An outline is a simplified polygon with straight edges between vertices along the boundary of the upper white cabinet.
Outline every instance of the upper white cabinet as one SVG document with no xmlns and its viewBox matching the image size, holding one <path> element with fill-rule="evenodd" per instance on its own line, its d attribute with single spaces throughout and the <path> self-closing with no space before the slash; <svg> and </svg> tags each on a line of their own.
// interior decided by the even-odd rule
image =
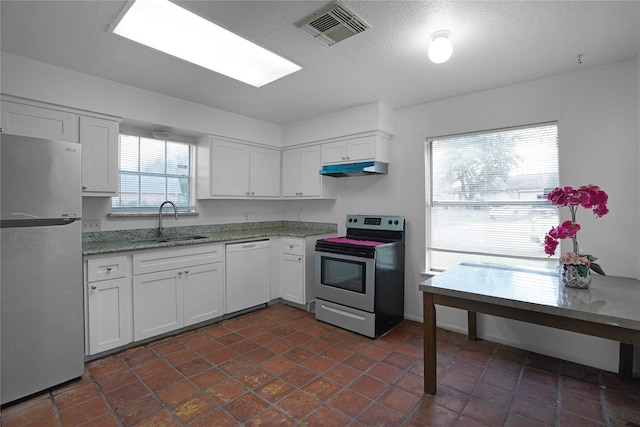
<svg viewBox="0 0 640 427">
<path fill-rule="evenodd" d="M 202 199 L 211 198 L 246 198 L 250 197 L 267 198 L 278 198 L 280 194 L 280 150 L 253 146 L 245 144 L 211 138 L 207 142 L 198 144 L 198 198 Z"/>
<path fill-rule="evenodd" d="M 74 142 L 79 142 L 78 125 L 78 115 L 67 112 L 14 102 L 2 101 L 1 106 L 1 123 L 4 133 L 63 141 Z"/>
<path fill-rule="evenodd" d="M 322 144 L 322 164 L 352 163 L 359 161 L 379 161 L 389 163 L 389 148 L 388 139 L 376 135 L 371 135 Z"/>
<path fill-rule="evenodd" d="M 82 146 L 82 187 L 84 196 L 113 196 L 117 194 L 118 186 L 118 138 L 119 126 L 118 122 L 99 118 L 80 116 L 80 142 Z"/>
<path fill-rule="evenodd" d="M 282 153 L 282 196 L 286 198 L 335 198 L 335 194 L 332 181 L 324 179 L 318 172 L 321 168 L 320 151 L 319 145 L 305 147 L 285 150 Z"/>
<path fill-rule="evenodd" d="M 118 190 L 118 142 L 119 122 L 117 118 L 106 118 L 82 115 L 82 112 L 76 113 L 49 108 L 48 104 L 34 105 L 17 102 L 2 100 L 1 111 L 2 128 L 5 133 L 71 142 L 79 142 L 82 146 L 82 180 L 83 196 L 101 196 L 110 197 L 116 195 Z"/>
</svg>

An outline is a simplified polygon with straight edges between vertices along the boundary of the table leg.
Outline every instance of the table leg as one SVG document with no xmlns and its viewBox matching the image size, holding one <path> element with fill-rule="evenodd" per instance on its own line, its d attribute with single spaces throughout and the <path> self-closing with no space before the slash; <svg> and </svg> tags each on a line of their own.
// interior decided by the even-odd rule
<svg viewBox="0 0 640 427">
<path fill-rule="evenodd" d="M 423 318 L 424 364 L 424 393 L 435 395 L 436 393 L 437 372 L 436 363 L 436 316 L 435 307 L 433 301 L 433 294 L 427 292 L 423 292 Z"/>
<path fill-rule="evenodd" d="M 472 341 L 477 341 L 477 319 L 476 312 L 470 311 L 468 311 L 468 339 Z"/>
<path fill-rule="evenodd" d="M 624 379 L 631 379 L 633 375 L 633 364 L 634 346 L 631 344 L 622 343 L 621 341 L 619 352 L 619 376 Z"/>
</svg>

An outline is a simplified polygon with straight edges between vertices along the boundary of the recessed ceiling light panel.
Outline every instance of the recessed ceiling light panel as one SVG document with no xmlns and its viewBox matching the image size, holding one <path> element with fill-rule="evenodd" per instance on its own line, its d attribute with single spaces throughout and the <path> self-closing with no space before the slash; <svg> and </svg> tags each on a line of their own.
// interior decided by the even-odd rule
<svg viewBox="0 0 640 427">
<path fill-rule="evenodd" d="M 243 82 L 258 87 L 298 71 L 301 67 L 167 0 L 136 0 L 117 24 L 113 32 L 121 36 Z"/>
</svg>

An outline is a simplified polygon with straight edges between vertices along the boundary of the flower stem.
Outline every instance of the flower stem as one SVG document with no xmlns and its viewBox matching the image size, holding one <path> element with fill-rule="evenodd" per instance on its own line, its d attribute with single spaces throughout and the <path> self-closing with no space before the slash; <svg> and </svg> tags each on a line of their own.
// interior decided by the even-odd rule
<svg viewBox="0 0 640 427">
<path fill-rule="evenodd" d="M 572 225 L 575 226 L 576 222 L 576 214 L 577 206 L 569 206 L 570 211 L 571 213 L 571 217 Z M 576 235 L 574 235 L 572 239 L 573 247 L 573 252 L 577 254 L 579 254 L 579 250 L 577 238 L 577 232 Z"/>
</svg>

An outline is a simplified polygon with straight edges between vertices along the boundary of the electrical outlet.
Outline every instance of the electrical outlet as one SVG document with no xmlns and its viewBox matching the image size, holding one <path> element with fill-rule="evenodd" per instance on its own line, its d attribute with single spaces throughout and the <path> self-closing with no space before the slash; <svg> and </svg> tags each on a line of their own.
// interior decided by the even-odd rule
<svg viewBox="0 0 640 427">
<path fill-rule="evenodd" d="M 249 221 L 249 216 L 248 212 L 245 212 L 245 221 Z"/>
<path fill-rule="evenodd" d="M 99 219 L 82 219 L 82 227 L 83 231 L 87 232 L 91 232 L 100 231 L 101 229 L 101 220 Z"/>
</svg>

